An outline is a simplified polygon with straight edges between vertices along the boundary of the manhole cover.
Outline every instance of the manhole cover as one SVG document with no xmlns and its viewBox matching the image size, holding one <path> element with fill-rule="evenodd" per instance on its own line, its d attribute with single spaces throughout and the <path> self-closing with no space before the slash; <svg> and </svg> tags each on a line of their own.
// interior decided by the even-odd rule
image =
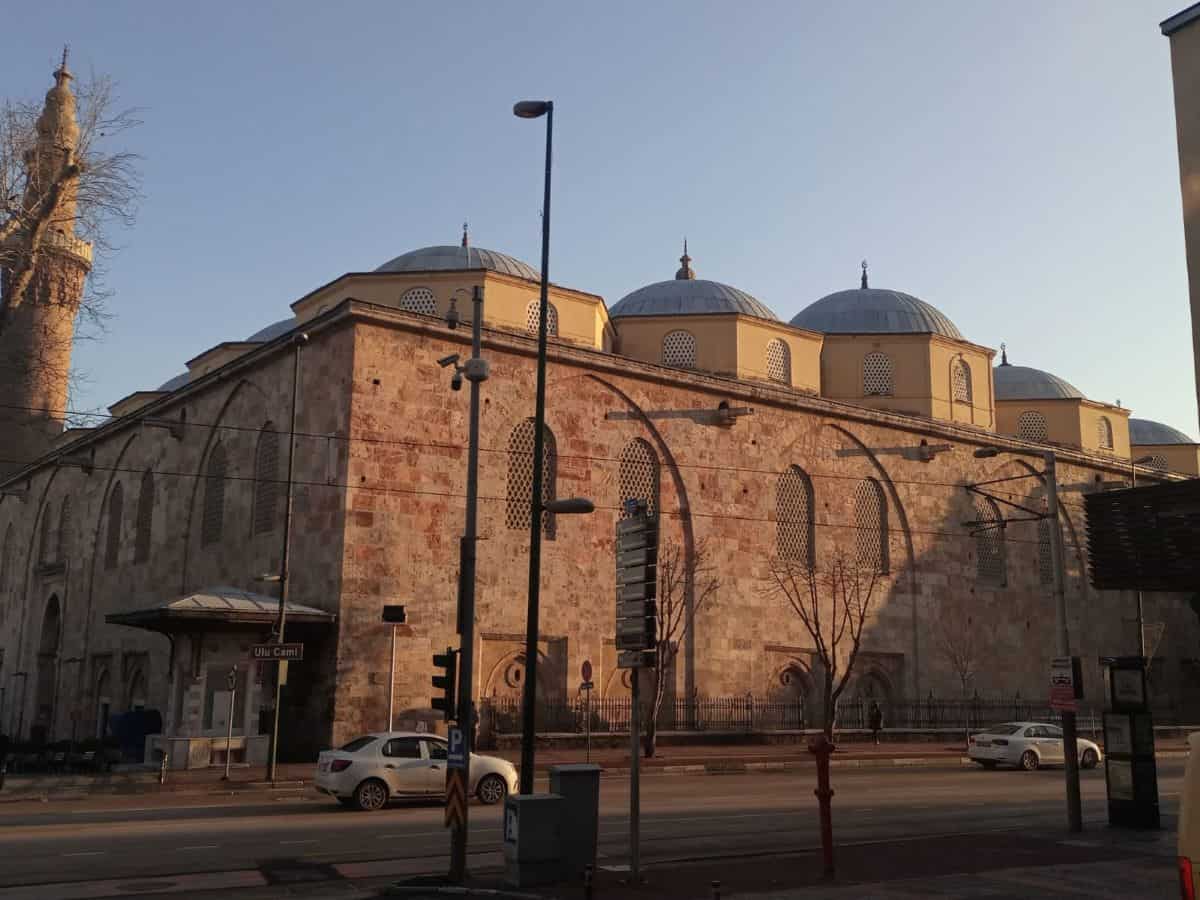
<svg viewBox="0 0 1200 900">
<path fill-rule="evenodd" d="M 161 891 L 168 890 L 176 886 L 177 883 L 172 881 L 141 881 L 126 883 L 116 885 L 116 889 L 122 892 L 129 893 L 157 891 Z"/>
<path fill-rule="evenodd" d="M 322 881 L 343 878 L 331 864 L 307 862 L 297 859 L 288 860 L 275 860 L 264 862 L 259 865 L 260 872 L 270 884 L 279 884 Z"/>
</svg>

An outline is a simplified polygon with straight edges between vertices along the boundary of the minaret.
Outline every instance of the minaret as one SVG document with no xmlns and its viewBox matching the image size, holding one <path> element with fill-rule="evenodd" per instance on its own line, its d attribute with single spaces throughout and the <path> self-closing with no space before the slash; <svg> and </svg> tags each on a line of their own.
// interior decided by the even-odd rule
<svg viewBox="0 0 1200 900">
<path fill-rule="evenodd" d="M 92 244 L 75 237 L 76 191 L 74 179 L 66 181 L 38 242 L 39 252 L 28 284 L 20 299 L 12 296 L 14 271 L 5 271 L 0 278 L 0 478 L 46 453 L 62 429 L 66 406 L 75 321 L 92 261 Z M 24 158 L 30 182 L 24 203 L 29 210 L 42 201 L 60 173 L 74 162 L 80 136 L 65 49 L 61 66 L 54 73 L 55 85 L 47 92 L 44 107 L 36 125 L 37 141 Z M 15 241 L 28 241 L 28 233 L 14 237 Z"/>
</svg>

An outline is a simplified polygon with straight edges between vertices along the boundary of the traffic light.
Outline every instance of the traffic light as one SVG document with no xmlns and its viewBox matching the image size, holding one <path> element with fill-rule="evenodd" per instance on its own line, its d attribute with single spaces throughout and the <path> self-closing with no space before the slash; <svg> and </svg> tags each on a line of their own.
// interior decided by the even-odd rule
<svg viewBox="0 0 1200 900">
<path fill-rule="evenodd" d="M 644 502 L 630 501 L 629 516 L 616 524 L 616 644 L 619 668 L 633 668 L 653 665 L 657 641 L 657 519 L 649 515 Z"/>
<path fill-rule="evenodd" d="M 432 678 L 433 688 L 442 690 L 442 695 L 433 697 L 431 702 L 432 708 L 442 711 L 444 720 L 448 721 L 457 718 L 457 699 L 456 690 L 458 651 L 448 647 L 444 654 L 435 654 L 432 659 L 435 667 L 443 670 L 442 674 L 435 674 Z"/>
</svg>

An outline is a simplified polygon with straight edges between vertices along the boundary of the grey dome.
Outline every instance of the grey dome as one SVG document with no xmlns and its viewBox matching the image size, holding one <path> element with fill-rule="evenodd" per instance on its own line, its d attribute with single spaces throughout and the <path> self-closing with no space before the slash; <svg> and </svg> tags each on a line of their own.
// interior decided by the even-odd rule
<svg viewBox="0 0 1200 900">
<path fill-rule="evenodd" d="M 965 339 L 952 321 L 933 306 L 909 294 L 885 289 L 859 288 L 832 293 L 814 302 L 793 317 L 790 324 L 796 327 L 818 332 L 834 334 L 934 333 L 958 340 Z"/>
<path fill-rule="evenodd" d="M 1130 443 L 1134 445 L 1159 445 L 1182 444 L 1195 444 L 1193 440 L 1184 433 L 1165 424 L 1145 419 L 1129 418 Z"/>
<path fill-rule="evenodd" d="M 398 256 L 378 267 L 375 271 L 392 273 L 476 269 L 485 269 L 534 281 L 540 281 L 540 274 L 526 263 L 505 254 L 485 249 L 452 245 L 424 247 Z"/>
<path fill-rule="evenodd" d="M 157 390 L 161 392 L 172 392 L 182 387 L 188 383 L 190 379 L 190 373 L 184 372 L 175 376 L 162 384 Z"/>
<path fill-rule="evenodd" d="M 276 338 L 284 334 L 293 329 L 297 325 L 293 316 L 274 323 L 263 328 L 251 335 L 246 340 L 247 343 L 261 342 L 267 342 Z"/>
<path fill-rule="evenodd" d="M 999 400 L 1084 399 L 1084 395 L 1070 383 L 1047 372 L 1030 367 L 1002 364 L 994 367 L 995 398 Z"/>
<path fill-rule="evenodd" d="M 723 283 L 684 277 L 650 284 L 626 295 L 609 310 L 610 317 L 731 313 L 738 313 L 776 321 L 778 317 L 764 304 L 749 294 Z"/>
</svg>

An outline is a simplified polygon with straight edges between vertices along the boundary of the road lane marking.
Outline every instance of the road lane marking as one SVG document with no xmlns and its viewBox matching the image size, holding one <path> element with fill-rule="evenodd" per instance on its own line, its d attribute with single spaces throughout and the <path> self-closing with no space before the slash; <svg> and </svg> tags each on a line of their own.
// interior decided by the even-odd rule
<svg viewBox="0 0 1200 900">
<path fill-rule="evenodd" d="M 107 851 L 81 851 L 77 852 L 63 853 L 62 856 L 67 857 L 92 856 L 103 855 Z"/>
<path fill-rule="evenodd" d="M 206 844 L 204 845 L 194 845 L 175 848 L 179 851 L 186 851 L 210 849 L 215 849 L 220 845 L 214 844 Z"/>
<path fill-rule="evenodd" d="M 305 839 L 301 840 L 283 840 L 279 841 L 280 845 L 285 845 L 308 844 L 317 843 L 319 839 Z"/>
</svg>

